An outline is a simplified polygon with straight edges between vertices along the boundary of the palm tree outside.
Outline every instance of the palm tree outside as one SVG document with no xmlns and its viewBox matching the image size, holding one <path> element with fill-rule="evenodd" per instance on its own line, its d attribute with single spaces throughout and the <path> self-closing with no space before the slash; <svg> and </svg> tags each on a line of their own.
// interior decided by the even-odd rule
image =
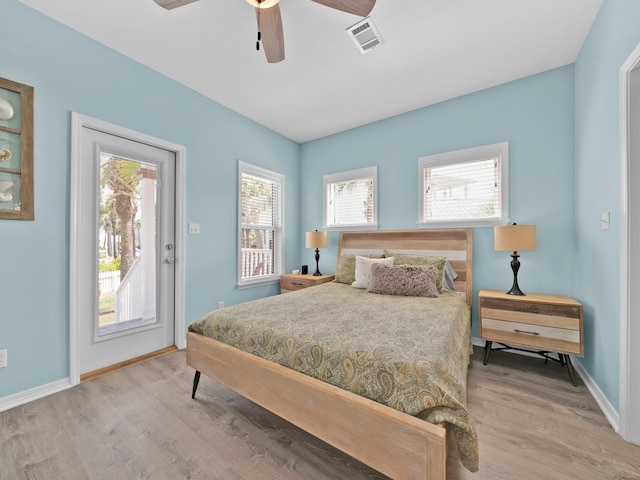
<svg viewBox="0 0 640 480">
<path fill-rule="evenodd" d="M 100 236 L 102 243 L 99 247 L 99 272 L 106 278 L 110 272 L 119 271 L 119 280 L 123 281 L 136 259 L 135 228 L 140 228 L 140 222 L 136 218 L 139 201 L 139 190 L 140 182 L 137 175 L 141 163 L 106 154 L 102 154 L 100 168 L 100 199 L 99 203 L 101 232 Z M 111 285 L 99 291 L 99 326 L 106 325 L 114 321 L 115 299 L 115 291 L 117 287 Z"/>
</svg>

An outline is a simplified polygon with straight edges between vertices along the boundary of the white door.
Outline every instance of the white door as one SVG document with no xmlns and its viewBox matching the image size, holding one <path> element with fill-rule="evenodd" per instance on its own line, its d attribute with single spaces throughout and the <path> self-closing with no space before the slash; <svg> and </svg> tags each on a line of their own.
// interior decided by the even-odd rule
<svg viewBox="0 0 640 480">
<path fill-rule="evenodd" d="M 79 374 L 87 373 L 174 345 L 175 319 L 175 187 L 176 163 L 175 152 L 166 150 L 83 126 L 79 146 L 79 158 L 75 166 L 79 190 L 75 202 L 77 224 L 75 252 L 79 277 L 77 284 L 77 346 Z"/>
<path fill-rule="evenodd" d="M 640 378 L 640 352 L 637 347 L 630 347 L 628 362 L 628 408 L 625 412 L 628 418 L 622 418 L 627 423 L 623 434 L 625 439 L 640 446 L 640 408 L 640 382 L 636 379 Z M 629 112 L 629 133 L 630 159 L 636 171 L 640 162 L 640 58 L 636 58 L 636 67 L 630 74 L 629 91 L 630 95 Z M 634 294 L 632 301 L 633 307 L 632 314 L 629 318 L 628 345 L 636 346 L 640 340 L 640 307 L 637 296 Z M 628 207 L 634 216 L 632 220 L 634 229 L 630 247 L 636 251 L 640 242 L 640 237 L 638 229 L 638 218 L 640 218 L 640 200 L 635 193 L 634 198 L 634 204 Z M 633 270 L 631 277 L 632 281 L 630 287 L 630 292 L 636 293 L 640 287 L 640 278 L 638 278 L 638 258 L 634 256 L 635 264 L 630 265 Z M 639 176 L 636 174 L 633 184 L 636 190 Z"/>
<path fill-rule="evenodd" d="M 620 434 L 628 441 L 640 445 L 640 381 L 640 350 L 636 347 L 640 341 L 640 297 L 636 294 L 640 288 L 640 257 L 637 252 L 640 241 L 640 196 L 637 185 L 640 180 L 640 44 L 621 68 L 621 116 L 622 140 L 621 151 L 623 152 L 621 169 L 623 178 L 621 228 L 621 300 L 620 417 Z"/>
</svg>

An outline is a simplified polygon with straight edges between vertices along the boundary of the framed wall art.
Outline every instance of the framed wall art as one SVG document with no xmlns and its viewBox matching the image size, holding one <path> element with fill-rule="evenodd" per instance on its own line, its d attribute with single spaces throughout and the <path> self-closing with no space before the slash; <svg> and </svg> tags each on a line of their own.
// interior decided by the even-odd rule
<svg viewBox="0 0 640 480">
<path fill-rule="evenodd" d="M 0 219 L 34 220 L 33 143 L 34 138 L 33 129 L 34 118 L 33 109 L 33 87 L 0 78 Z"/>
</svg>

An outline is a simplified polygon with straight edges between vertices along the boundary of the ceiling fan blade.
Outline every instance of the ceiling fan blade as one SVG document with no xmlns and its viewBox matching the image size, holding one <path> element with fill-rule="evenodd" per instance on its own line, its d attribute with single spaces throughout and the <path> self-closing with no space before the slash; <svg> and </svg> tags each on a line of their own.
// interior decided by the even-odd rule
<svg viewBox="0 0 640 480">
<path fill-rule="evenodd" d="M 368 16 L 375 5 L 376 0 L 312 0 L 315 2 L 326 6 L 332 8 L 364 17 Z"/>
<path fill-rule="evenodd" d="M 154 2 L 165 9 L 169 10 L 189 4 L 199 0 L 154 0 Z"/>
<path fill-rule="evenodd" d="M 262 43 L 268 63 L 277 63 L 285 59 L 284 39 L 282 22 L 279 4 L 277 4 L 272 7 L 264 9 L 256 8 L 256 13 L 258 21 L 258 26 L 261 33 Z"/>
</svg>

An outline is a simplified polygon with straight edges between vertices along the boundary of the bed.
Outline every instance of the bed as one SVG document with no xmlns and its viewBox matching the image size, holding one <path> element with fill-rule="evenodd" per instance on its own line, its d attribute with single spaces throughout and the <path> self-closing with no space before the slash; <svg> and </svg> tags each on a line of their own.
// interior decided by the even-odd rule
<svg viewBox="0 0 640 480">
<path fill-rule="evenodd" d="M 201 372 L 366 464 L 395 479 L 446 479 L 446 436 L 448 427 L 456 438 L 461 460 L 472 471 L 477 469 L 477 442 L 473 423 L 466 410 L 466 373 L 471 349 L 470 320 L 472 269 L 472 231 L 468 229 L 445 230 L 342 232 L 339 241 L 337 270 L 348 255 L 398 258 L 404 255 L 436 255 L 446 257 L 457 274 L 454 292 L 443 291 L 435 298 L 374 294 L 343 283 L 333 282 L 212 312 L 190 325 L 187 340 L 187 364 L 196 370 L 192 393 L 194 397 Z M 400 347 L 394 358 L 390 352 L 399 341 Z"/>
</svg>

